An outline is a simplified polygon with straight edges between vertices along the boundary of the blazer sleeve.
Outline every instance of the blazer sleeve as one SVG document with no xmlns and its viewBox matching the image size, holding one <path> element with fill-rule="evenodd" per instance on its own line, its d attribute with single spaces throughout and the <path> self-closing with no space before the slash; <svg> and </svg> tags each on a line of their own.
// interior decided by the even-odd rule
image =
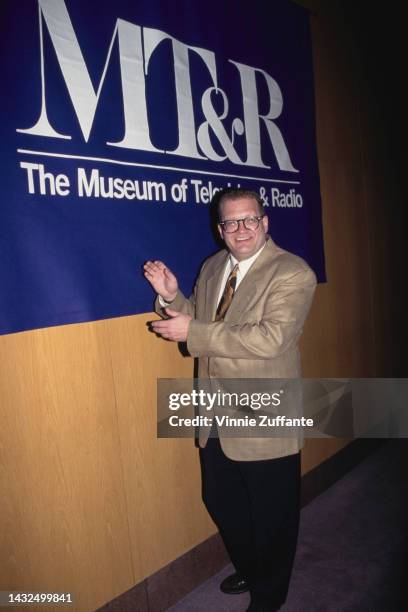
<svg viewBox="0 0 408 612">
<path fill-rule="evenodd" d="M 193 293 L 190 298 L 186 298 L 183 293 L 179 290 L 174 300 L 170 303 L 168 305 L 170 308 L 188 315 L 195 317 L 195 294 Z M 155 311 L 163 318 L 167 319 L 169 318 L 164 309 L 167 306 L 162 306 L 159 299 L 159 296 L 157 296 L 155 302 Z"/>
<path fill-rule="evenodd" d="M 302 330 L 304 322 L 310 308 L 316 284 L 316 278 L 314 272 L 309 268 L 302 268 L 288 278 L 282 280 L 279 285 L 274 287 L 266 298 L 262 317 L 259 322 L 241 323 L 223 321 L 210 323 L 197 320 L 191 321 L 187 340 L 187 346 L 191 355 L 195 357 L 220 357 L 242 359 L 270 359 L 280 355 L 297 342 Z"/>
</svg>

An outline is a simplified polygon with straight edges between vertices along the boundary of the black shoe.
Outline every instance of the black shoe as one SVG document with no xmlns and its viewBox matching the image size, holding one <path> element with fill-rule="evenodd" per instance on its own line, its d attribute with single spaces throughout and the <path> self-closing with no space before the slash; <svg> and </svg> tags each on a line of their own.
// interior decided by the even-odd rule
<svg viewBox="0 0 408 612">
<path fill-rule="evenodd" d="M 221 582 L 220 587 L 221 591 L 227 594 L 240 594 L 249 591 L 249 586 L 246 580 L 238 573 L 234 573 L 226 578 Z"/>
</svg>

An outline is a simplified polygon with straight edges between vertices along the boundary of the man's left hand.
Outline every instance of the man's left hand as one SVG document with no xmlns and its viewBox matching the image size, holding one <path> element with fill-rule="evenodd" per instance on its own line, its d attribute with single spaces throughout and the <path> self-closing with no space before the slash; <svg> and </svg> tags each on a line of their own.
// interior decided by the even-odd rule
<svg viewBox="0 0 408 612">
<path fill-rule="evenodd" d="M 190 315 L 184 314 L 166 307 L 165 311 L 170 317 L 170 319 L 153 321 L 151 323 L 153 331 L 166 339 L 177 342 L 183 342 L 187 340 L 189 325 L 192 318 Z"/>
</svg>

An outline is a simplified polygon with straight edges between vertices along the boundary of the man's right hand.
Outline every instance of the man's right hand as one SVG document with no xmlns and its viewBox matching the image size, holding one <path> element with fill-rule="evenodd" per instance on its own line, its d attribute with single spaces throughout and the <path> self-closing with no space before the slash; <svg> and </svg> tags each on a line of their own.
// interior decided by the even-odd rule
<svg viewBox="0 0 408 612">
<path fill-rule="evenodd" d="M 164 301 L 171 303 L 175 298 L 178 291 L 178 284 L 177 279 L 170 269 L 166 267 L 164 263 L 160 261 L 147 261 L 144 266 L 144 275 L 158 295 L 162 297 Z"/>
</svg>

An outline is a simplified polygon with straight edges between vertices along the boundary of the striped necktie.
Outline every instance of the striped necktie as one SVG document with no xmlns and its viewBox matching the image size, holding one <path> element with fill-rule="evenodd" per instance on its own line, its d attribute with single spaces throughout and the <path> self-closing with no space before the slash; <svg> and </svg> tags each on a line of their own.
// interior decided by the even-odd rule
<svg viewBox="0 0 408 612">
<path fill-rule="evenodd" d="M 237 279 L 239 264 L 236 264 L 227 279 L 223 294 L 220 301 L 216 312 L 215 321 L 222 321 L 232 301 L 235 291 Z"/>
</svg>

